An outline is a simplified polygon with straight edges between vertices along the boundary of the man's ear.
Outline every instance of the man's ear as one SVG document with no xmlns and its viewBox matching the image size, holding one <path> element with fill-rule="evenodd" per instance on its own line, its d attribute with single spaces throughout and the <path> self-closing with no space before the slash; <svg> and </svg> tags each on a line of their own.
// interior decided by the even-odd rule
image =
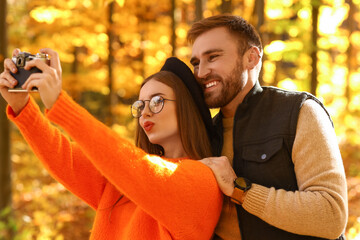
<svg viewBox="0 0 360 240">
<path fill-rule="evenodd" d="M 258 47 L 252 46 L 245 54 L 246 60 L 245 58 L 246 64 L 247 69 L 251 70 L 256 67 L 259 62 L 260 60 L 261 62 L 261 55 L 260 51 Z"/>
</svg>

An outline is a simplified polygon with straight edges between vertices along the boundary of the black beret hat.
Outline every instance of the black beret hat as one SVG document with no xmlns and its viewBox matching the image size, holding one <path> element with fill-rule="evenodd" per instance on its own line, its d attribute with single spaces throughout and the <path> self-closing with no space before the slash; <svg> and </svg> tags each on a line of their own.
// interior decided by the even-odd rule
<svg viewBox="0 0 360 240">
<path fill-rule="evenodd" d="M 175 57 L 169 57 L 166 61 L 162 68 L 161 67 L 161 71 L 168 71 L 173 73 L 179 77 L 183 82 L 189 91 L 201 115 L 203 121 L 207 130 L 210 141 L 214 135 L 213 125 L 210 112 L 204 100 L 204 96 L 201 87 L 197 82 L 190 68 L 182 61 Z"/>
</svg>

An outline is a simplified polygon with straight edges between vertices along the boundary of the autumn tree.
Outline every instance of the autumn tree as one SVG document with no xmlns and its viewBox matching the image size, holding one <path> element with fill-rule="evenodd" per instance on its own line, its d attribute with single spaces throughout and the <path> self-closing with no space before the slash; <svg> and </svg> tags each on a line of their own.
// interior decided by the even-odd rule
<svg viewBox="0 0 360 240">
<path fill-rule="evenodd" d="M 0 210 L 6 207 L 10 206 L 11 198 L 11 186 L 10 175 L 11 171 L 10 154 L 9 128 L 10 126 L 6 116 L 5 111 L 6 103 L 2 97 L 0 97 L 0 197 Z M 7 46 L 6 11 L 6 0 L 1 0 L 0 3 L 0 72 L 3 72 L 4 68 L 3 69 L 4 60 L 7 54 Z"/>
<path fill-rule="evenodd" d="M 318 77 L 318 68 L 317 63 L 318 65 L 317 51 L 318 31 L 318 25 L 319 11 L 320 1 L 312 1 L 312 44 L 311 57 L 312 61 L 311 84 L 310 93 L 311 93 L 316 96 L 317 92 L 316 92 L 318 84 L 317 75 Z"/>
<path fill-rule="evenodd" d="M 8 225 L 10 216 L 11 202 L 12 197 L 11 192 L 11 172 L 10 149 L 10 126 L 5 113 L 6 103 L 2 97 L 0 97 L 0 197 L 0 223 L 3 222 L 5 226 L 10 229 L 0 229 L 0 238 L 5 237 L 11 238 L 12 232 Z M 4 60 L 7 55 L 7 27 L 6 23 L 7 9 L 7 4 L 5 0 L 1 0 L 0 3 L 0 72 L 3 72 L 4 68 Z"/>
<path fill-rule="evenodd" d="M 358 129 L 360 121 L 360 69 L 359 65 L 360 35 L 359 0 L 334 1 L 330 0 L 313 0 L 309 1 L 295 0 L 258 0 L 254 1 L 242 0 L 160 0 L 156 1 L 134 0 L 35 1 L 31 0 L 16 0 L 16 4 L 8 4 L 8 16 L 5 23 L 5 14 L 1 14 L 1 32 L 8 26 L 9 48 L 19 47 L 23 50 L 35 53 L 42 47 L 51 47 L 59 52 L 63 70 L 63 88 L 79 103 L 100 120 L 105 122 L 123 137 L 132 139 L 136 123 L 130 116 L 129 106 L 137 97 L 143 79 L 160 69 L 166 58 L 174 55 L 188 63 L 192 51 L 186 41 L 186 33 L 194 21 L 224 12 L 242 16 L 256 27 L 262 38 L 264 49 L 262 75 L 263 85 L 271 85 L 286 89 L 312 92 L 316 94 L 329 110 L 334 122 L 348 176 L 355 178 L 360 175 L 360 167 L 358 163 L 360 151 L 357 145 L 360 140 Z M 89 212 L 84 205 L 70 197 L 64 188 L 50 179 L 15 129 L 11 133 L 13 172 L 13 203 L 20 231 L 24 234 L 28 229 L 28 239 L 39 237 L 54 239 L 59 236 L 69 239 L 88 239 L 88 231 L 90 227 L 81 225 Z M 1 134 L 0 138 L 1 146 L 10 141 L 3 138 L 9 129 L 1 110 Z M 354 229 L 357 218 L 350 210 L 350 228 Z M 52 213 L 59 218 L 48 218 L 46 213 Z M 357 194 L 353 194 L 349 199 L 355 202 Z M 6 55 L 6 50 L 1 50 L 1 54 Z M 4 156 L 1 148 L 1 163 Z M 73 232 L 74 226 L 79 230 Z M 356 181 L 351 185 L 356 187 Z"/>
</svg>

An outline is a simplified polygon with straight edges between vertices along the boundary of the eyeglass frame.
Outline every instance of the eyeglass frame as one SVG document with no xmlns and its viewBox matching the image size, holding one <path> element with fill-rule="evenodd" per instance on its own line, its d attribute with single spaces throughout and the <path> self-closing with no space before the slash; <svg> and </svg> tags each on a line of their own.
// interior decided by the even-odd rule
<svg viewBox="0 0 360 240">
<path fill-rule="evenodd" d="M 142 116 L 142 112 L 145 108 L 146 106 L 146 102 L 149 102 L 149 105 L 148 105 L 150 112 L 154 113 L 152 114 L 157 114 L 161 112 L 163 110 L 165 101 L 177 101 L 175 100 L 165 98 L 160 95 L 156 95 L 152 97 L 148 100 L 138 100 L 133 103 L 130 107 L 131 107 L 131 113 L 134 118 L 140 118 Z M 153 111 L 150 106 L 151 106 L 150 104 L 153 99 L 157 97 L 159 97 L 161 100 L 161 105 L 162 103 L 160 110 L 156 112 Z M 133 111 L 134 110 L 133 107 L 135 103 L 140 102 L 141 102 L 143 103 L 143 107 L 144 108 L 140 109 L 140 115 L 138 116 L 134 116 Z M 136 112 L 138 112 L 137 110 Z"/>
</svg>

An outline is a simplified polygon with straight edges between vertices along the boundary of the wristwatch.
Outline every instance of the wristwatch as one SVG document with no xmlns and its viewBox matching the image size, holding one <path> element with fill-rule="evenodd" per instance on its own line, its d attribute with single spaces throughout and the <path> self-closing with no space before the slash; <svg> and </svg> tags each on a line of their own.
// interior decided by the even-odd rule
<svg viewBox="0 0 360 240">
<path fill-rule="evenodd" d="M 240 205 L 243 203 L 246 193 L 251 187 L 252 184 L 251 181 L 243 177 L 239 177 L 234 180 L 234 189 L 233 193 L 231 197 L 231 201 L 239 205 Z"/>
</svg>

